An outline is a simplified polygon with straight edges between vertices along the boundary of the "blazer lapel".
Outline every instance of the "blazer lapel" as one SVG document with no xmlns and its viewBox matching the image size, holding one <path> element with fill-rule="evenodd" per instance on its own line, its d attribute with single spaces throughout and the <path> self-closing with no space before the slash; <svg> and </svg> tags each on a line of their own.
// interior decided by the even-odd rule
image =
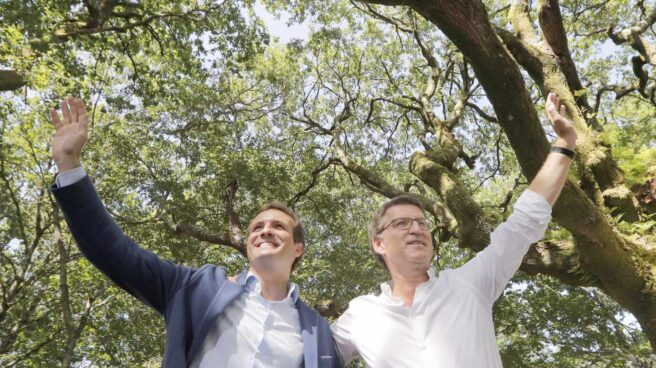
<svg viewBox="0 0 656 368">
<path fill-rule="evenodd" d="M 191 364 L 200 350 L 210 329 L 216 325 L 215 322 L 218 317 L 225 309 L 227 305 L 244 292 L 246 281 L 247 271 L 243 271 L 237 278 L 236 282 L 226 280 L 218 291 L 209 305 L 201 321 L 199 333 L 195 336 L 187 358 L 187 365 Z"/>
<path fill-rule="evenodd" d="M 310 310 L 299 298 L 296 304 L 300 319 L 301 327 L 301 336 L 303 344 L 304 356 L 304 368 L 318 368 L 318 355 L 317 324 L 318 326 L 317 315 Z"/>
</svg>

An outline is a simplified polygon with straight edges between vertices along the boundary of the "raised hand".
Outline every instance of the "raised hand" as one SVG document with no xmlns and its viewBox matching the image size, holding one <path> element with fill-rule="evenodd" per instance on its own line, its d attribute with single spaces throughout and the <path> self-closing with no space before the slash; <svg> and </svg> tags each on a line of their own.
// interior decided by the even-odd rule
<svg viewBox="0 0 656 368">
<path fill-rule="evenodd" d="M 561 105 L 558 96 L 552 92 L 548 96 L 545 106 L 546 114 L 559 138 L 554 144 L 568 149 L 573 150 L 576 144 L 577 135 L 575 130 L 571 121 L 566 118 L 566 109 L 565 105 Z"/>
<path fill-rule="evenodd" d="M 69 97 L 68 100 L 62 100 L 60 104 L 62 112 L 62 120 L 54 109 L 50 109 L 50 114 L 55 127 L 55 133 L 53 139 L 52 152 L 52 156 L 57 166 L 59 172 L 67 171 L 80 166 L 81 151 L 88 139 L 88 115 L 83 101 Z"/>
</svg>

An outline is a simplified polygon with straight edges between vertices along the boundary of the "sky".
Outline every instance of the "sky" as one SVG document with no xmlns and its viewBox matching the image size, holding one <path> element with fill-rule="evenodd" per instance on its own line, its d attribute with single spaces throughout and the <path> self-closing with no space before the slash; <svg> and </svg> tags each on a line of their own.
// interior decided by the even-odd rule
<svg viewBox="0 0 656 368">
<path fill-rule="evenodd" d="M 280 43 L 288 43 L 292 38 L 307 40 L 310 31 L 308 22 L 304 22 L 300 24 L 288 25 L 287 23 L 290 17 L 288 12 L 282 12 L 280 17 L 275 16 L 266 10 L 264 6 L 258 1 L 254 8 L 256 13 L 264 22 L 268 29 L 271 36 L 273 37 L 277 37 Z"/>
</svg>

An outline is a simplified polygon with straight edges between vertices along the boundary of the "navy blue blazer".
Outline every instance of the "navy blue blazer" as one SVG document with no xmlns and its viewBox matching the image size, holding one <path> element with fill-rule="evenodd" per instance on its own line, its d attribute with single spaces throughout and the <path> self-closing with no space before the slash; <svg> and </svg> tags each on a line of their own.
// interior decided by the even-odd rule
<svg viewBox="0 0 656 368">
<path fill-rule="evenodd" d="M 83 255 L 117 285 L 164 316 L 167 330 L 165 352 L 162 366 L 167 368 L 188 367 L 201 349 L 207 334 L 217 318 L 231 302 L 245 290 L 245 272 L 238 278 L 236 283 L 227 280 L 225 273 L 221 268 L 213 265 L 206 265 L 196 269 L 177 265 L 161 259 L 151 252 L 143 249 L 125 235 L 106 210 L 87 175 L 82 180 L 62 188 L 52 187 L 53 193 L 63 212 L 69 227 Z M 299 312 L 304 355 L 304 368 L 340 367 L 341 363 L 337 355 L 328 322 L 299 299 L 295 304 Z"/>
</svg>

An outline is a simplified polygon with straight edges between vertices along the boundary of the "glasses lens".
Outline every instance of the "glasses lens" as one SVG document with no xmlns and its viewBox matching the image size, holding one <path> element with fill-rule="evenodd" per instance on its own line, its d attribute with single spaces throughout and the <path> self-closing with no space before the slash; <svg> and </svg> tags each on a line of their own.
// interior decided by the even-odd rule
<svg viewBox="0 0 656 368">
<path fill-rule="evenodd" d="M 392 223 L 392 226 L 396 229 L 403 230 L 407 229 L 411 226 L 412 222 L 412 219 L 403 217 L 404 218 L 399 218 L 395 219 Z"/>
</svg>

